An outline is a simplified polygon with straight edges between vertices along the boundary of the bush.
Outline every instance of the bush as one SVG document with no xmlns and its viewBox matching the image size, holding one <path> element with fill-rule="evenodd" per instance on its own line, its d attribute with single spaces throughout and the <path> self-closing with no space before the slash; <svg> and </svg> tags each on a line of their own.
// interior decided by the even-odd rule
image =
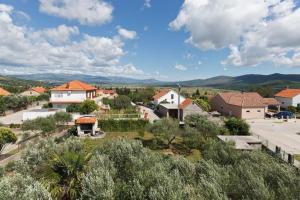
<svg viewBox="0 0 300 200">
<path fill-rule="evenodd" d="M 70 104 L 72 105 L 68 105 L 66 109 L 67 112 L 72 113 L 79 113 L 80 111 L 80 104 Z"/>
<path fill-rule="evenodd" d="M 55 112 L 54 118 L 56 122 L 56 123 L 60 124 L 64 124 L 68 122 L 71 122 L 72 121 L 72 117 L 69 113 L 63 112 L 57 112 L 56 114 Z"/>
<path fill-rule="evenodd" d="M 297 107 L 292 106 L 288 106 L 288 111 L 292 112 L 293 113 L 297 113 L 298 111 Z"/>
<path fill-rule="evenodd" d="M 80 104 L 80 113 L 83 114 L 89 114 L 96 110 L 98 107 L 95 101 L 91 100 L 85 100 L 84 102 Z"/>
<path fill-rule="evenodd" d="M 127 109 L 131 107 L 132 106 L 131 104 L 131 100 L 128 96 L 122 95 L 121 95 L 117 97 L 113 100 L 113 103 L 112 108 L 115 109 L 121 110 L 122 109 Z"/>
<path fill-rule="evenodd" d="M 148 121 L 140 119 L 138 120 L 117 120 L 110 119 L 106 120 L 98 120 L 99 128 L 104 131 L 111 132 L 127 132 L 136 131 L 145 130 L 146 127 L 148 123 Z"/>
<path fill-rule="evenodd" d="M 209 102 L 203 99 L 199 99 L 201 98 L 197 99 L 196 98 L 195 102 L 198 106 L 202 108 L 202 110 L 207 111 L 207 112 L 210 111 L 211 107 L 209 103 L 207 103 Z"/>
<path fill-rule="evenodd" d="M 249 126 L 246 122 L 245 120 L 237 118 L 231 118 L 225 121 L 225 126 L 229 131 L 232 135 L 250 135 L 249 130 Z"/>
<path fill-rule="evenodd" d="M 16 136 L 12 131 L 10 128 L 2 127 L 0 127 L 0 151 L 1 151 L 4 145 L 8 143 L 15 143 L 17 141 L 17 137 Z"/>
<path fill-rule="evenodd" d="M 56 121 L 54 117 L 52 116 L 48 116 L 50 117 L 42 118 L 41 117 L 33 120 L 27 120 L 23 122 L 21 129 L 24 131 L 39 131 L 45 136 L 55 131 L 57 127 L 56 125 Z"/>
</svg>

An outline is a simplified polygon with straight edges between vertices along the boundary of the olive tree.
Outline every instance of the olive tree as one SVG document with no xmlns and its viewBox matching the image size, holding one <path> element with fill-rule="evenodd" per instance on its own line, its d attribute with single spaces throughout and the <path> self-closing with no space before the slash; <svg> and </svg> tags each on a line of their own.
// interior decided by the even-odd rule
<svg viewBox="0 0 300 200">
<path fill-rule="evenodd" d="M 2 127 L 0 127 L 0 151 L 1 151 L 5 144 L 9 143 L 13 143 L 17 141 L 17 137 L 16 136 L 10 128 Z"/>
</svg>

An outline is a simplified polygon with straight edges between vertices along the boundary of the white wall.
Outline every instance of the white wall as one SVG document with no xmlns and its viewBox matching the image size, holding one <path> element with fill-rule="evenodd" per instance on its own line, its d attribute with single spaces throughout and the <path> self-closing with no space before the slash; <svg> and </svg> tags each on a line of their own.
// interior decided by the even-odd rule
<svg viewBox="0 0 300 200">
<path fill-rule="evenodd" d="M 39 117 L 44 117 L 42 118 L 47 117 L 53 115 L 60 110 L 52 110 L 54 111 L 50 111 L 44 112 L 46 111 L 41 112 L 37 111 L 36 112 L 32 111 L 24 112 L 23 115 L 22 119 L 23 121 L 27 120 L 31 120 L 35 119 Z"/>
<path fill-rule="evenodd" d="M 154 102 L 155 104 L 159 104 L 163 101 L 165 100 L 170 103 L 173 104 L 178 104 L 178 96 L 177 92 L 176 92 L 172 90 L 170 90 L 167 94 L 163 96 L 158 99 L 155 99 Z M 180 103 L 182 103 L 185 99 L 182 95 L 180 98 Z M 173 95 L 173 100 L 172 98 Z"/>
<path fill-rule="evenodd" d="M 297 107 L 298 105 L 299 103 L 300 105 L 300 94 L 298 95 L 293 98 L 293 103 L 292 101 L 293 106 Z"/>
<path fill-rule="evenodd" d="M 86 100 L 86 91 L 51 91 L 51 102 L 71 102 L 76 101 L 81 102 L 85 100 Z"/>
<path fill-rule="evenodd" d="M 279 102 L 281 107 L 283 108 L 287 108 L 289 106 L 293 105 L 293 99 L 291 98 L 279 97 L 275 97 L 275 99 Z"/>
</svg>

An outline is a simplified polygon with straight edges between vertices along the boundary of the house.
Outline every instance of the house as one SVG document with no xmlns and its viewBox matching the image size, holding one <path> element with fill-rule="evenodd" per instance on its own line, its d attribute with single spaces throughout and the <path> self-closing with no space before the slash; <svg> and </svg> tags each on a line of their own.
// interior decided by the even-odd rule
<svg viewBox="0 0 300 200">
<path fill-rule="evenodd" d="M 7 96 L 11 95 L 11 93 L 0 87 L 0 96 Z"/>
<path fill-rule="evenodd" d="M 25 96 L 38 96 L 46 92 L 46 89 L 42 87 L 32 87 L 34 88 L 30 88 L 30 89 L 25 91 L 20 94 L 20 95 Z"/>
<path fill-rule="evenodd" d="M 224 115 L 233 116 L 238 118 L 247 119 L 261 119 L 265 118 L 265 114 L 267 111 L 267 107 L 271 104 L 279 104 L 275 102 L 277 101 L 273 99 L 265 99 L 255 92 L 250 92 L 246 93 L 242 92 L 224 92 L 216 95 L 211 101 L 212 109 Z"/>
<path fill-rule="evenodd" d="M 153 96 L 154 102 L 154 104 L 159 105 L 157 104 L 166 103 L 174 104 L 178 105 L 178 97 L 179 97 L 178 93 L 171 89 L 164 89 L 159 91 Z M 180 96 L 180 103 L 182 103 L 186 99 L 182 96 Z"/>
<path fill-rule="evenodd" d="M 97 118 L 95 116 L 85 115 L 87 116 L 82 116 L 75 120 L 75 123 L 77 127 L 77 130 L 78 136 L 86 135 L 87 134 L 91 134 L 89 135 L 95 136 L 98 130 L 99 133 L 98 123 Z"/>
<path fill-rule="evenodd" d="M 118 94 L 113 90 L 101 89 L 97 89 L 96 91 L 96 95 L 101 97 L 102 98 L 114 99 L 114 98 L 118 96 Z"/>
<path fill-rule="evenodd" d="M 88 99 L 95 99 L 96 97 L 96 88 L 90 85 L 77 80 L 63 84 L 50 90 L 51 91 L 51 95 L 50 102 L 51 103 L 53 104 L 53 108 L 66 108 L 68 105 L 73 104 L 78 104 Z"/>
<path fill-rule="evenodd" d="M 162 103 L 158 105 L 158 111 L 157 109 L 158 114 L 162 117 L 166 117 L 178 118 L 178 108 L 180 111 L 180 120 L 183 121 L 187 115 L 196 114 L 206 115 L 207 113 L 200 108 L 199 106 L 194 103 L 191 99 L 187 98 L 178 106 L 178 104 Z"/>
<path fill-rule="evenodd" d="M 275 98 L 279 103 L 280 101 L 280 106 L 283 108 L 288 108 L 288 106 L 300 107 L 300 89 L 285 89 L 275 94 Z"/>
</svg>

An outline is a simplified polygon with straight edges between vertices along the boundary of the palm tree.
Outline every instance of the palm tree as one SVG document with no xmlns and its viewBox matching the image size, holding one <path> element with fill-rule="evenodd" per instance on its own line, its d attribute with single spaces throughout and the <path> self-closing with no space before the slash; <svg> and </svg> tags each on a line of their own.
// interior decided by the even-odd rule
<svg viewBox="0 0 300 200">
<path fill-rule="evenodd" d="M 84 172 L 87 166 L 88 161 L 90 160 L 91 154 L 87 154 L 80 152 L 67 151 L 62 154 L 58 154 L 56 153 L 52 154 L 51 159 L 44 165 L 40 169 L 40 176 L 42 182 L 51 194 L 54 199 L 60 199 L 67 200 L 76 199 L 79 197 L 80 187 L 80 182 Z"/>
</svg>

